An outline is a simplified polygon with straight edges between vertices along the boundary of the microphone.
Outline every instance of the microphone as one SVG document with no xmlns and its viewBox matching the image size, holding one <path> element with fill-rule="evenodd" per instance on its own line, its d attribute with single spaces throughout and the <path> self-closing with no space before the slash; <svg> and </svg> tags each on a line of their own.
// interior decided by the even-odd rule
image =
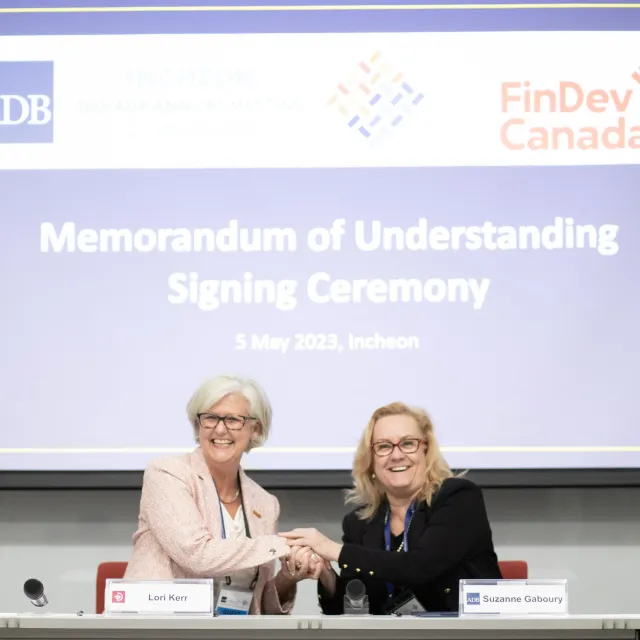
<svg viewBox="0 0 640 640">
<path fill-rule="evenodd" d="M 24 583 L 23 590 L 25 595 L 35 607 L 44 607 L 49 603 L 44 593 L 43 583 L 36 579 L 29 579 Z"/>
<path fill-rule="evenodd" d="M 364 583 L 358 579 L 354 579 L 348 583 L 345 590 L 344 605 L 344 615 L 369 615 L 369 604 Z"/>
<path fill-rule="evenodd" d="M 360 607 L 363 605 L 366 594 L 366 590 L 364 584 L 358 579 L 354 579 L 347 584 L 346 591 L 346 595 L 349 599 L 352 604 L 356 607 Z"/>
</svg>

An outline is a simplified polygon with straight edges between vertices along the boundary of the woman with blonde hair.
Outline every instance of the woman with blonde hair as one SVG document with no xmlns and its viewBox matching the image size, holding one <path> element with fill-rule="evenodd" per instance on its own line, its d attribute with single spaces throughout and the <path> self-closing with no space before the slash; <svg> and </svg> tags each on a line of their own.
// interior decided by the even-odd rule
<svg viewBox="0 0 640 640">
<path fill-rule="evenodd" d="M 245 453 L 264 444 L 269 435 L 272 419 L 272 408 L 266 393 L 255 380 L 235 375 L 218 375 L 204 382 L 192 396 L 187 406 L 187 416 L 198 446 L 191 452 L 151 461 L 144 475 L 137 530 L 133 538 L 133 552 L 124 578 L 146 580 L 169 580 L 191 578 L 213 578 L 216 613 L 220 615 L 288 614 L 292 610 L 299 580 L 317 577 L 321 566 L 309 549 L 292 548 L 276 533 L 280 509 L 278 500 L 246 475 L 240 464 Z"/>
<path fill-rule="evenodd" d="M 370 613 L 377 614 L 457 611 L 460 579 L 501 579 L 483 496 L 479 487 L 467 479 L 454 475 L 441 454 L 430 418 L 424 411 L 396 402 L 375 410 L 358 445 L 353 468 L 354 488 L 349 492 L 348 501 L 358 506 L 343 519 L 343 537 L 341 543 L 330 540 L 315 529 L 298 529 L 281 534 L 293 548 L 310 547 L 325 563 L 319 576 L 318 593 L 320 605 L 324 614 L 342 614 L 346 584 L 353 579 L 360 579 L 366 587 Z M 339 563 L 339 574 L 330 567 L 332 560 Z"/>
</svg>

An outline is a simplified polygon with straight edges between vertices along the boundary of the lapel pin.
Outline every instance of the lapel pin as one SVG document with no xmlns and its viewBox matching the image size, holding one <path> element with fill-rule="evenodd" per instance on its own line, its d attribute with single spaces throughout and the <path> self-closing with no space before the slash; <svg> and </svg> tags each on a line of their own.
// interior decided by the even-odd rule
<svg viewBox="0 0 640 640">
<path fill-rule="evenodd" d="M 252 514 L 258 518 L 261 518 L 262 516 L 258 511 L 254 510 L 253 510 Z"/>
</svg>

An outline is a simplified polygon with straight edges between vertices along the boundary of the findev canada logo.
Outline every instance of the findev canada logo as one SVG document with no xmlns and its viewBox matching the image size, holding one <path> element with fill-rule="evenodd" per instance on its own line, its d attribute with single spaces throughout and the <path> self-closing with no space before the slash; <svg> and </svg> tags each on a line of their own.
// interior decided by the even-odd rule
<svg viewBox="0 0 640 640">
<path fill-rule="evenodd" d="M 0 144 L 15 143 L 52 143 L 54 139 L 54 63 L 50 61 L 0 61 Z"/>
<path fill-rule="evenodd" d="M 526 80 L 502 81 L 500 89 L 500 108 L 503 116 L 499 134 L 502 145 L 510 151 L 555 151 L 640 150 L 640 66 L 629 74 L 627 82 L 618 86 L 601 86 L 597 83 L 591 84 L 570 78 L 542 85 Z"/>
</svg>

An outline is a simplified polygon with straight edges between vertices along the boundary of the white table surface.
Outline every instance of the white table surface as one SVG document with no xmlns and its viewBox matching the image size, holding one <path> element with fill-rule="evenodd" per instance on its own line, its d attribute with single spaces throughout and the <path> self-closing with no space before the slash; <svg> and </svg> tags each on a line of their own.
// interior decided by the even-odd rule
<svg viewBox="0 0 640 640">
<path fill-rule="evenodd" d="M 142 615 L 138 616 L 82 614 L 51 614 L 39 613 L 0 614 L 0 627 L 35 629 L 179 629 L 187 630 L 218 629 L 234 629 L 297 630 L 301 629 L 348 630 L 382 629 L 413 630 L 425 629 L 448 630 L 528 630 L 532 629 L 567 630 L 640 629 L 640 614 L 544 616 L 511 616 L 491 617 L 481 616 L 416 618 L 412 617 L 366 616 L 278 616 L 207 617 Z"/>
</svg>

